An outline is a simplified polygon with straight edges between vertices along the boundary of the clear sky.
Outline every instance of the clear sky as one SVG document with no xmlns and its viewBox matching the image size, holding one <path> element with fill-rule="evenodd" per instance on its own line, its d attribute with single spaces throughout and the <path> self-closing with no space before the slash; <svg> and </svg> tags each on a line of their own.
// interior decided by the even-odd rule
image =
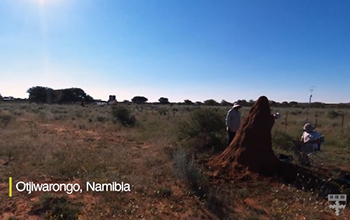
<svg viewBox="0 0 350 220">
<path fill-rule="evenodd" d="M 313 85 L 313 100 L 330 103 L 350 102 L 350 0 L 292 0 L 143 0 L 0 0 L 0 92 L 3 96 L 28 97 L 27 89 L 33 86 L 46 86 L 55 89 L 78 87 L 97 99 L 108 99 L 108 95 L 116 95 L 118 100 L 130 99 L 138 95 L 145 96 L 151 101 L 156 101 L 161 97 L 167 97 L 172 102 L 185 100 L 202 101 L 209 99 L 234 101 L 238 99 L 255 100 L 261 95 L 266 95 L 270 100 L 308 102 L 309 90 Z"/>
</svg>

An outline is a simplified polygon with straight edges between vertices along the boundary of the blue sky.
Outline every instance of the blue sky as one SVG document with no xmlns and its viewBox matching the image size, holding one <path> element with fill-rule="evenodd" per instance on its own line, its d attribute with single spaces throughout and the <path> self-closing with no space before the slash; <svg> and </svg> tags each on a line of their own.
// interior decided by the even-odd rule
<svg viewBox="0 0 350 220">
<path fill-rule="evenodd" d="M 226 1 L 202 0 L 0 0 L 0 93 L 6 96 L 27 97 L 27 89 L 33 86 L 46 86 L 56 89 L 78 87 L 95 98 L 107 99 L 109 94 L 115 94 L 118 100 L 131 99 L 138 94 L 147 97 L 151 101 L 156 101 L 161 97 L 167 97 L 171 101 L 182 101 L 186 99 L 201 101 L 208 99 L 235 101 L 239 99 L 255 100 L 261 95 L 266 95 L 270 100 L 307 102 L 310 88 L 314 85 L 313 100 L 330 103 L 350 102 L 350 1 L 296 0 L 291 1 L 279 0 L 230 0 Z"/>
</svg>

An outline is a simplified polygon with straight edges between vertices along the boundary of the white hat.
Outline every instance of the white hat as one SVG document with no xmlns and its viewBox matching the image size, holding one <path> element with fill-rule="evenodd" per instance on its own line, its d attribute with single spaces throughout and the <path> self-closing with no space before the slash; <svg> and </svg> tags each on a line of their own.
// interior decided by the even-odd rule
<svg viewBox="0 0 350 220">
<path fill-rule="evenodd" d="M 234 103 L 233 107 L 231 108 L 240 108 L 242 106 L 237 103 Z"/>
<path fill-rule="evenodd" d="M 314 129 L 314 128 L 310 123 L 306 123 L 303 128 L 304 130 L 305 131 L 309 133 L 313 131 Z"/>
<path fill-rule="evenodd" d="M 281 117 L 280 113 L 278 112 L 277 111 L 274 115 L 275 118 L 278 119 Z"/>
</svg>

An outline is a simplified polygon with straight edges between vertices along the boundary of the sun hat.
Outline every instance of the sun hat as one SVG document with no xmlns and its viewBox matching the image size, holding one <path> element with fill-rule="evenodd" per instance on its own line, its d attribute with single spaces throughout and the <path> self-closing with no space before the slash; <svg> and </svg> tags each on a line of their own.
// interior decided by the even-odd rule
<svg viewBox="0 0 350 220">
<path fill-rule="evenodd" d="M 241 108 L 241 105 L 237 104 L 239 103 L 234 103 L 233 107 L 231 108 Z"/>
<path fill-rule="evenodd" d="M 281 117 L 280 113 L 278 112 L 277 111 L 274 115 L 275 118 L 278 119 Z"/>
<path fill-rule="evenodd" d="M 303 128 L 304 131 L 308 132 L 312 132 L 314 130 L 313 126 L 309 123 L 306 123 Z"/>
</svg>

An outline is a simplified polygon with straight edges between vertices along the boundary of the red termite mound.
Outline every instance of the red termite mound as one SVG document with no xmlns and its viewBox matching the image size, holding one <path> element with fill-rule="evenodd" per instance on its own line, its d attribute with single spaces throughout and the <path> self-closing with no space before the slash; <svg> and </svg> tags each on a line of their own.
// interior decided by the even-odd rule
<svg viewBox="0 0 350 220">
<path fill-rule="evenodd" d="M 271 131 L 274 121 L 273 117 L 271 114 L 268 100 L 265 96 L 261 96 L 252 107 L 248 115 L 244 118 L 240 127 L 231 143 L 222 154 L 211 159 L 208 163 L 214 170 L 214 176 L 220 175 L 222 174 L 230 178 L 234 177 L 235 173 L 245 167 L 247 170 L 264 175 L 271 175 L 278 171 L 280 162 L 274 154 L 272 148 L 271 135 Z"/>
</svg>

